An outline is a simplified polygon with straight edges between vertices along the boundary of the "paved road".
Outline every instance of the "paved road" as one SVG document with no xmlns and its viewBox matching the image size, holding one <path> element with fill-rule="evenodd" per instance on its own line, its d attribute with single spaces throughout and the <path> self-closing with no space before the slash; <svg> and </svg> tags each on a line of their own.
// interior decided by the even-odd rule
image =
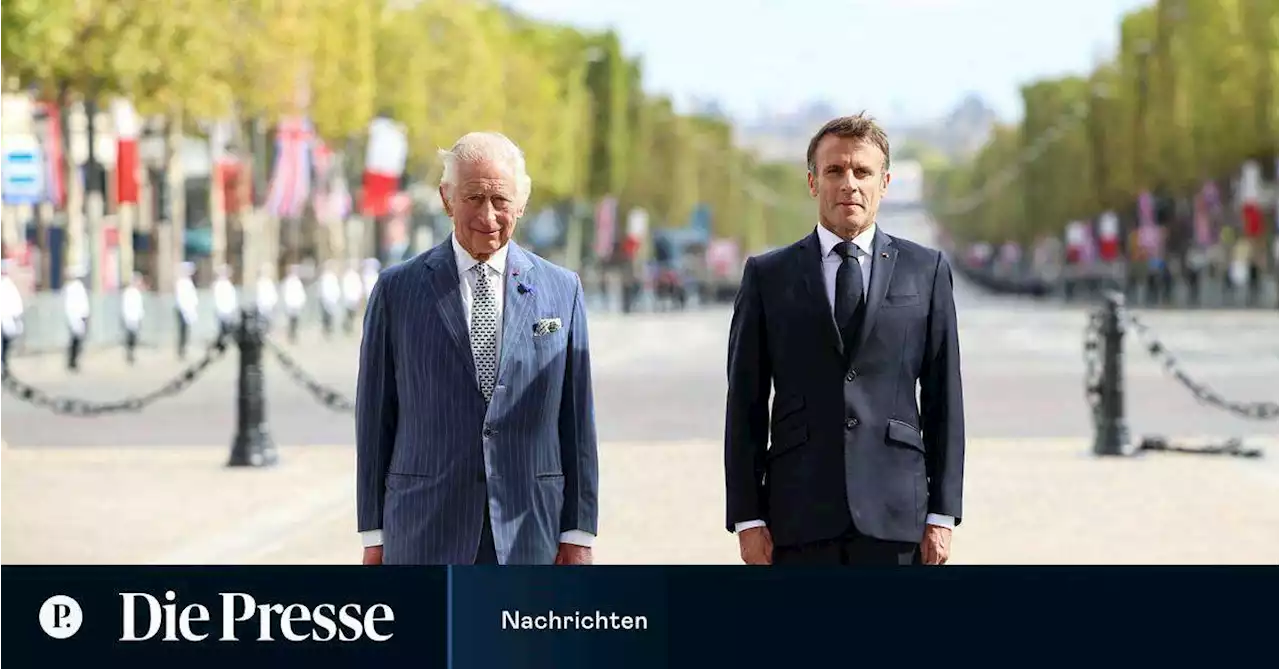
<svg viewBox="0 0 1280 669">
<path fill-rule="evenodd" d="M 1135 434 L 1157 433 L 1187 438 L 1245 436 L 1268 451 L 1266 459 L 1210 462 L 1196 456 L 1161 456 L 1160 464 L 1134 462 L 1132 478 L 1083 465 L 1091 429 L 1083 395 L 1082 334 L 1088 316 L 1083 309 L 987 296 L 962 285 L 958 290 L 968 433 L 974 444 L 973 510 L 1028 509 L 973 529 L 970 560 L 1009 561 L 1275 559 L 1277 489 L 1276 422 L 1249 422 L 1201 405 L 1133 346 L 1127 364 L 1129 417 Z M 88 419 L 53 416 L 6 395 L 0 405 L 4 451 L 4 538 L 41 537 L 36 553 L 5 550 L 5 559 L 71 561 L 346 560 L 354 545 L 350 532 L 351 416 L 324 408 L 271 363 L 266 368 L 272 436 L 287 449 L 281 475 L 231 474 L 216 468 L 229 449 L 235 421 L 236 358 L 233 351 L 184 392 L 137 413 Z M 713 562 L 733 558 L 731 538 L 716 535 L 705 543 L 647 553 L 636 546 L 665 532 L 662 499 L 701 504 L 699 525 L 718 528 L 721 509 L 716 452 L 722 434 L 727 307 L 674 314 L 590 314 L 598 418 L 606 480 L 644 503 L 609 502 L 612 526 L 630 528 L 601 550 L 615 561 Z M 1280 356 L 1275 313 L 1218 311 L 1193 313 L 1162 311 L 1141 314 L 1194 376 L 1234 399 L 1276 402 Z M 171 351 L 147 351 L 138 365 L 128 368 L 115 352 L 94 353 L 76 378 L 68 377 L 54 356 L 13 361 L 16 374 L 47 391 L 104 400 L 146 392 L 164 383 L 181 368 Z M 357 341 L 346 337 L 327 341 L 312 333 L 290 351 L 317 379 L 348 395 L 354 391 Z M 1019 543 L 1048 514 L 1080 537 L 1076 553 L 1036 553 Z M 1181 519 L 1195 517 L 1223 551 L 1193 552 L 1177 538 Z M 105 546 L 124 524 L 139 536 L 136 554 Z M 920 220 L 898 218 L 885 227 L 929 242 Z M 1152 535 L 1133 523 L 1150 510 L 1166 534 Z M 1073 501 L 1088 494 L 1098 498 L 1073 513 Z M 1120 533 L 1131 537 L 1132 547 L 1106 542 Z M 260 538 L 288 536 L 264 548 Z M 84 541 L 90 531 L 105 543 Z"/>
</svg>

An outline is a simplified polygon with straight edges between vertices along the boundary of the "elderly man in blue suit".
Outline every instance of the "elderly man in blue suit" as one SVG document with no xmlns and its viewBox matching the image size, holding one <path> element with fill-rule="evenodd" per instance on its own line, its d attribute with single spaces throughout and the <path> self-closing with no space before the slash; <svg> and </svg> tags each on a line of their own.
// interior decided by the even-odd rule
<svg viewBox="0 0 1280 669">
<path fill-rule="evenodd" d="M 366 564 L 589 564 L 597 523 L 598 468 L 587 325 L 582 284 L 576 273 L 547 262 L 510 241 L 532 188 L 521 149 L 498 133 L 469 133 L 441 156 L 445 165 L 439 193 L 455 230 L 442 244 L 381 273 L 368 302 L 361 348 L 357 395 L 357 513 Z"/>
</svg>

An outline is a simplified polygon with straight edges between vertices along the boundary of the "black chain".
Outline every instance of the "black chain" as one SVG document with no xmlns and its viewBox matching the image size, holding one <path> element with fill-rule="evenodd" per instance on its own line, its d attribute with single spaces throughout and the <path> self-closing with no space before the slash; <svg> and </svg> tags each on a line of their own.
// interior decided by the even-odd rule
<svg viewBox="0 0 1280 669">
<path fill-rule="evenodd" d="M 1176 380 L 1190 391 L 1199 402 L 1220 409 L 1228 411 L 1246 419 L 1273 420 L 1280 416 L 1280 406 L 1273 402 L 1239 402 L 1227 400 L 1206 385 L 1194 381 L 1182 368 L 1174 356 L 1152 333 L 1149 327 L 1132 314 L 1125 312 L 1125 318 L 1135 331 L 1146 349 L 1163 367 Z"/>
<path fill-rule="evenodd" d="M 311 376 L 277 344 L 270 339 L 264 337 L 264 343 L 275 355 L 287 374 L 297 383 L 302 386 L 322 404 L 332 410 L 344 412 L 354 412 L 355 404 L 341 393 L 326 386 L 316 380 Z"/>
<path fill-rule="evenodd" d="M 201 359 L 186 368 L 165 385 L 142 396 L 102 402 L 76 398 L 52 396 L 37 388 L 19 380 L 8 370 L 3 370 L 3 388 L 19 400 L 50 410 L 55 414 L 82 417 L 90 417 L 114 413 L 135 413 L 160 400 L 177 394 L 192 385 L 207 368 L 224 354 L 226 347 L 224 342 L 215 342 L 210 345 Z"/>
</svg>

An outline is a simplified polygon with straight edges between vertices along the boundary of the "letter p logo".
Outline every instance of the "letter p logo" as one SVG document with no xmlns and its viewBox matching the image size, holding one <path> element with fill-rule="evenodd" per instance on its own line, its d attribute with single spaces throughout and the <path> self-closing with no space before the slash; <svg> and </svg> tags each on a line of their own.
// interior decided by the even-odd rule
<svg viewBox="0 0 1280 669">
<path fill-rule="evenodd" d="M 80 605 L 71 597 L 64 595 L 55 595 L 46 600 L 42 605 L 39 612 L 39 622 L 44 632 L 49 636 L 56 639 L 65 639 L 74 635 L 79 629 L 83 621 L 83 615 Z"/>
</svg>

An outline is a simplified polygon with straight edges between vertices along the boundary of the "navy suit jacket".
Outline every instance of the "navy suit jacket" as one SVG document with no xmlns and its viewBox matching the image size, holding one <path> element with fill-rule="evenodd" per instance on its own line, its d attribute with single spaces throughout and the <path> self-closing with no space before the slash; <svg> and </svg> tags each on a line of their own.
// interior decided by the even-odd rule
<svg viewBox="0 0 1280 669">
<path fill-rule="evenodd" d="M 576 530 L 596 534 L 598 474 L 587 324 L 580 277 L 510 243 L 505 280 L 501 356 L 493 399 L 486 405 L 478 383 L 451 241 L 447 240 L 409 261 L 382 271 L 368 302 L 361 347 L 356 406 L 358 531 L 382 529 L 384 564 L 472 564 L 478 550 L 485 504 L 489 506 L 498 561 L 502 564 L 549 564 L 554 562 L 561 532 Z M 560 318 L 560 329 L 535 336 L 536 322 Z"/>
<path fill-rule="evenodd" d="M 877 231 L 873 240 L 872 267 L 863 327 L 848 351 L 841 340 L 823 284 L 820 243 L 816 231 L 794 245 L 748 259 L 734 309 L 729 342 L 725 460 L 728 530 L 740 522 L 758 519 L 766 521 L 775 545 L 793 545 L 836 538 L 853 528 L 878 539 L 919 543 L 928 513 L 951 515 L 961 523 L 964 452 L 964 425 L 959 346 L 950 267 L 942 253 Z"/>
</svg>

